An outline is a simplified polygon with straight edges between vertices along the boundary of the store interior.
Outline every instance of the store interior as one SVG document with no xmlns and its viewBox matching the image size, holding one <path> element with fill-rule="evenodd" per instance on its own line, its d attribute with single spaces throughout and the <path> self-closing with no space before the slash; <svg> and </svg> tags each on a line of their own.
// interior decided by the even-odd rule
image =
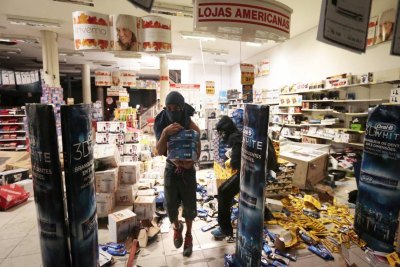
<svg viewBox="0 0 400 267">
<path fill-rule="evenodd" d="M 228 266 L 400 266 L 399 202 L 400 114 L 400 2 L 396 0 L 347 1 L 343 0 L 253 0 L 249 1 L 163 0 L 148 1 L 122 0 L 2 0 L 0 4 L 0 267 L 97 266 Z M 190 226 L 186 194 L 196 198 L 191 234 L 186 235 L 183 246 L 176 245 L 178 221 L 185 230 Z M 179 207 L 177 220 L 171 219 L 171 183 L 183 178 L 184 187 L 176 185 Z M 227 206 L 233 234 L 225 234 L 221 223 L 222 205 Z M 185 131 L 166 132 L 173 121 L 181 124 Z M 234 125 L 231 133 L 220 126 L 224 118 Z M 179 92 L 185 104 L 171 98 L 171 92 Z M 186 182 L 194 172 L 195 191 Z M 236 188 L 232 197 L 222 197 L 230 188 Z"/>
</svg>

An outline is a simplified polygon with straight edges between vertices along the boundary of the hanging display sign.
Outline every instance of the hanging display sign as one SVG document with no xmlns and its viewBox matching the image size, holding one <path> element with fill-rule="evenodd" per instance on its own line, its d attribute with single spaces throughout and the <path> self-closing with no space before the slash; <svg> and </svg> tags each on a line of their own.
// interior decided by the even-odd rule
<svg viewBox="0 0 400 267">
<path fill-rule="evenodd" d="M 206 94 L 209 95 L 214 95 L 215 93 L 215 82 L 213 81 L 206 81 Z"/>
<path fill-rule="evenodd" d="M 139 32 L 140 30 L 140 42 L 139 44 L 141 52 L 160 53 L 172 53 L 171 30 L 171 20 L 164 18 L 156 16 L 145 16 L 140 19 Z"/>
<path fill-rule="evenodd" d="M 109 43 L 110 35 L 109 20 L 109 16 L 104 14 L 94 12 L 86 11 L 77 11 L 72 13 L 73 15 L 74 46 L 76 50 L 89 50 L 94 49 L 99 50 L 104 50 L 109 49 L 110 41 Z"/>
<path fill-rule="evenodd" d="M 196 31 L 202 31 L 214 34 L 224 34 L 221 38 L 227 37 L 225 35 L 236 35 L 243 41 L 253 41 L 258 38 L 268 40 L 287 40 L 290 36 L 290 24 L 292 9 L 276 1 L 266 1 L 250 0 L 246 1 L 238 0 L 221 0 L 217 1 L 207 0 L 196 0 L 194 11 L 194 27 Z M 229 36 L 225 39 L 231 39 Z M 228 28 L 232 30 L 227 31 Z M 234 30 L 236 27 L 237 31 Z"/>
<path fill-rule="evenodd" d="M 391 54 L 394 55 L 400 56 L 400 1 L 397 8 L 396 22 L 395 25 L 392 24 L 392 28 L 394 26 L 394 34 L 392 42 L 391 50 Z"/>
<path fill-rule="evenodd" d="M 371 17 L 369 23 L 368 27 L 367 42 L 367 47 L 374 45 L 375 43 L 378 21 L 378 16 L 373 16 L 375 17 Z"/>
<path fill-rule="evenodd" d="M 358 195 L 356 207 L 354 227 L 365 241 L 371 249 L 384 252 L 391 252 L 394 248 L 394 240 L 398 225 L 398 221 L 400 197 L 400 179 L 399 175 L 400 169 L 400 123 L 399 119 L 400 113 L 400 106 L 396 105 L 380 105 L 373 109 L 368 118 L 365 137 L 363 157 L 362 161 Z"/>
<path fill-rule="evenodd" d="M 138 52 L 138 36 L 137 17 L 129 15 L 121 14 L 116 15 L 110 15 L 111 41 L 111 46 L 110 46 L 113 50 L 120 51 L 133 51 Z"/>
<path fill-rule="evenodd" d="M 175 84 L 171 83 L 170 86 L 170 90 L 177 90 L 184 89 L 189 90 L 187 89 L 192 90 L 200 90 L 200 84 Z"/>
<path fill-rule="evenodd" d="M 254 65 L 250 64 L 240 64 L 241 74 L 241 84 L 244 85 L 250 85 L 254 84 Z"/>
<path fill-rule="evenodd" d="M 109 88 L 107 88 L 107 96 L 125 96 L 127 93 L 126 89 L 122 87 L 113 86 Z"/>
<path fill-rule="evenodd" d="M 243 85 L 242 88 L 242 95 L 243 103 L 252 103 L 253 101 L 253 85 L 249 84 L 251 85 Z"/>
<path fill-rule="evenodd" d="M 98 86 L 111 86 L 111 71 L 100 70 L 96 70 L 95 73 L 95 85 Z"/>
<path fill-rule="evenodd" d="M 245 108 L 244 118 L 242 155 L 241 160 L 239 211 L 237 232 L 236 253 L 236 259 L 235 266 L 243 267 L 246 266 L 256 267 L 261 266 L 261 256 L 263 236 L 264 219 L 265 185 L 267 150 L 269 111 L 269 107 L 267 106 L 248 104 Z"/>
<path fill-rule="evenodd" d="M 367 44 L 368 26 L 369 26 L 371 6 L 372 0 L 352 0 L 354 1 L 342 0 L 332 1 L 328 0 L 324 0 L 322 5 L 319 25 L 318 29 L 317 40 L 323 42 L 350 50 L 354 52 L 365 52 Z"/>
<path fill-rule="evenodd" d="M 121 70 L 120 73 L 120 77 L 122 85 L 122 86 L 127 87 L 135 87 L 136 85 L 136 73 L 133 71 L 125 70 Z"/>
<path fill-rule="evenodd" d="M 270 64 L 269 60 L 263 60 L 257 64 L 257 68 L 256 75 L 258 77 L 262 76 L 266 76 L 269 75 L 270 71 Z"/>
</svg>

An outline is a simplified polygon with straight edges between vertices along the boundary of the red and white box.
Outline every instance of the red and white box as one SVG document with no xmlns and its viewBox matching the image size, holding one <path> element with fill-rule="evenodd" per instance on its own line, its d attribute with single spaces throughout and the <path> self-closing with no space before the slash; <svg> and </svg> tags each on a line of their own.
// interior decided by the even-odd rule
<svg viewBox="0 0 400 267">
<path fill-rule="evenodd" d="M 20 186 L 13 184 L 8 184 L 6 185 L 0 186 L 0 210 L 6 210 L 19 204 L 25 201 L 29 198 L 29 192 L 27 192 Z"/>
</svg>

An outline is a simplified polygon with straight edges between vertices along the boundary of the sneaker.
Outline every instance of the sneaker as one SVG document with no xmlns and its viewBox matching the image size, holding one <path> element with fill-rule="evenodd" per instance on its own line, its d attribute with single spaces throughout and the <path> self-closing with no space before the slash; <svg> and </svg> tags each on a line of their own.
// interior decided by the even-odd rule
<svg viewBox="0 0 400 267">
<path fill-rule="evenodd" d="M 175 247 L 178 248 L 180 248 L 182 246 L 183 240 L 182 234 L 183 228 L 183 226 L 181 222 L 179 222 L 179 229 L 175 229 L 174 227 L 174 239 L 173 237 Z"/>
<path fill-rule="evenodd" d="M 215 239 L 220 240 L 224 239 L 226 236 L 222 231 L 220 227 L 218 227 L 218 228 L 212 231 L 211 232 L 212 236 L 213 235 Z"/>
<path fill-rule="evenodd" d="M 193 239 L 191 234 L 186 234 L 185 237 L 184 247 L 183 256 L 187 257 L 191 256 L 193 247 Z"/>
</svg>

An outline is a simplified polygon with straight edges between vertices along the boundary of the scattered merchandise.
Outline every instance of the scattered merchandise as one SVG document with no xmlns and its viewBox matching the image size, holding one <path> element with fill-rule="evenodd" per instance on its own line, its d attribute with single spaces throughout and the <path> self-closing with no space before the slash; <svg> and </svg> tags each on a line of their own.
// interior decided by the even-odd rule
<svg viewBox="0 0 400 267">
<path fill-rule="evenodd" d="M 19 204 L 25 201 L 29 198 L 29 193 L 27 192 L 21 187 L 17 185 L 13 184 L 10 184 L 6 185 L 0 186 L 0 210 L 6 210 Z"/>
<path fill-rule="evenodd" d="M 128 209 L 124 209 L 126 210 L 119 211 L 108 215 L 108 225 L 110 236 L 110 241 L 115 242 L 125 242 L 128 236 L 136 225 L 137 221 L 137 218 L 135 213 Z"/>
<path fill-rule="evenodd" d="M 18 182 L 29 178 L 29 174 L 27 169 L 15 169 L 7 171 L 1 172 L 0 173 L 0 185 L 10 184 Z"/>
</svg>

